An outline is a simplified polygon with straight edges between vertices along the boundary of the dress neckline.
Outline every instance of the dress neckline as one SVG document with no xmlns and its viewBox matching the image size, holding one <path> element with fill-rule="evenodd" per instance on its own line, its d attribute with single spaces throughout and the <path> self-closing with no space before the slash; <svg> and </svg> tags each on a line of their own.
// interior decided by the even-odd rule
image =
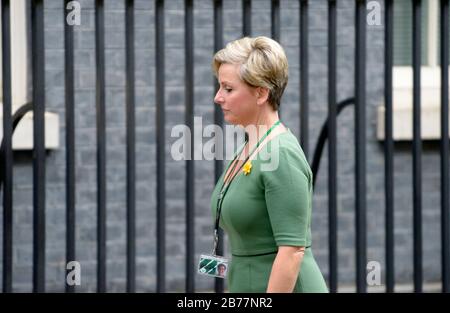
<svg viewBox="0 0 450 313">
<path fill-rule="evenodd" d="M 269 142 L 275 138 L 287 134 L 292 134 L 290 128 L 286 127 L 286 130 L 283 132 L 278 134 L 272 138 L 268 141 L 261 145 L 261 149 L 259 151 L 255 152 L 253 157 L 248 160 L 249 161 L 253 161 L 256 157 L 262 148 Z M 225 180 L 226 175 L 232 164 L 232 161 L 227 167 L 222 178 L 222 182 L 226 181 Z M 240 170 L 235 176 L 232 180 L 232 181 L 236 180 L 242 173 L 242 170 Z M 230 184 L 228 183 L 223 186 L 226 187 Z M 241 149 L 244 149 L 245 145 L 244 147 Z"/>
</svg>

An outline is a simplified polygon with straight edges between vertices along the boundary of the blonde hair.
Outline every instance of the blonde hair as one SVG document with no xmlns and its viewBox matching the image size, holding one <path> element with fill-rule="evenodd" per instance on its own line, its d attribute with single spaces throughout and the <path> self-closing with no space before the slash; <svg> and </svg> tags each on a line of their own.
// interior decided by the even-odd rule
<svg viewBox="0 0 450 313">
<path fill-rule="evenodd" d="M 255 38 L 245 37 L 228 43 L 226 47 L 217 52 L 214 56 L 212 65 L 214 73 L 217 78 L 220 65 L 225 64 L 231 64 L 240 65 L 239 75 L 241 80 L 253 87 L 265 87 L 269 89 L 269 96 L 268 101 L 275 111 L 279 109 L 281 97 L 287 84 L 288 78 L 288 63 L 284 50 L 279 43 L 265 36 L 260 36 Z"/>
</svg>

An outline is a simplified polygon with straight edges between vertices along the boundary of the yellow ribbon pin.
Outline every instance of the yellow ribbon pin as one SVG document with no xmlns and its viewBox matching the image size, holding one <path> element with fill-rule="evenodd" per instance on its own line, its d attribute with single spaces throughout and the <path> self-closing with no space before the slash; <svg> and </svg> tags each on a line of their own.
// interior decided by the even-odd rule
<svg viewBox="0 0 450 313">
<path fill-rule="evenodd" d="M 248 175 L 251 171 L 252 165 L 250 161 L 248 161 L 248 163 L 247 161 L 243 167 L 243 171 L 245 175 Z"/>
</svg>

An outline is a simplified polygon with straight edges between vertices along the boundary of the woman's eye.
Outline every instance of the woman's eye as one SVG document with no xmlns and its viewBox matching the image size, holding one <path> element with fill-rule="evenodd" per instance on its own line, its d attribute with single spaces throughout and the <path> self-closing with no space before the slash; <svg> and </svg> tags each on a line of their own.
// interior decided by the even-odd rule
<svg viewBox="0 0 450 313">
<path fill-rule="evenodd" d="M 225 88 L 226 93 L 227 92 L 231 92 L 233 90 L 230 88 Z"/>
</svg>

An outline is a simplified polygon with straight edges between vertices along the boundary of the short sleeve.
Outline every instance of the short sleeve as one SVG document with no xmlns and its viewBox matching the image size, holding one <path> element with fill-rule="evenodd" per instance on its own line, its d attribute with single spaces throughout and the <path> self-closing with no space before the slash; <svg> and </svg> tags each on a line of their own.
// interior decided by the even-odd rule
<svg viewBox="0 0 450 313">
<path fill-rule="evenodd" d="M 265 197 L 267 209 L 275 241 L 278 246 L 286 245 L 289 246 L 310 246 L 310 230 L 312 185 L 312 174 L 308 164 L 303 154 L 295 149 L 280 147 L 279 154 L 279 164 L 274 170 L 262 172 L 263 181 L 265 190 Z"/>
</svg>

